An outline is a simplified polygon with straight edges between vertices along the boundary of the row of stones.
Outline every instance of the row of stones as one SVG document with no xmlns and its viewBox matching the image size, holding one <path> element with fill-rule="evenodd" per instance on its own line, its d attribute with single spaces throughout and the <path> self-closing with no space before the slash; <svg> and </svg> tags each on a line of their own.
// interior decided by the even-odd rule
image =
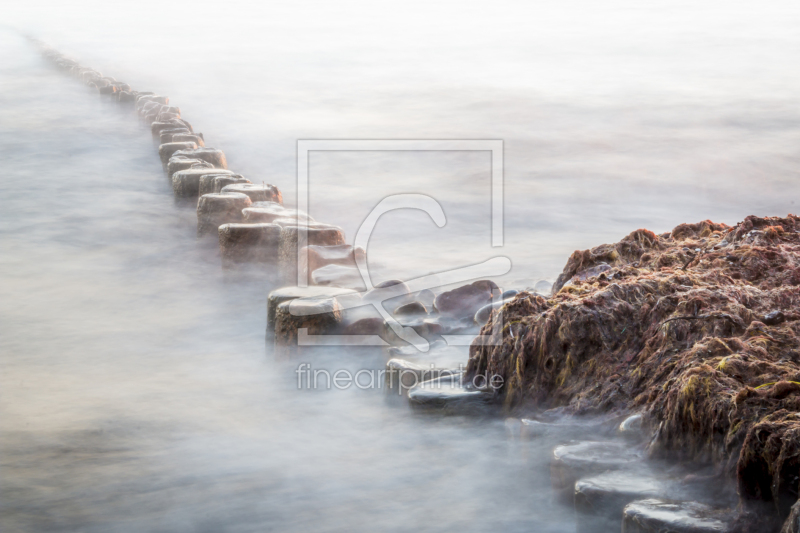
<svg viewBox="0 0 800 533">
<path fill-rule="evenodd" d="M 268 298 L 268 330 L 278 344 L 296 344 L 298 328 L 308 328 L 311 334 L 377 335 L 391 343 L 398 340 L 381 317 L 346 311 L 371 303 L 390 307 L 401 323 L 432 342 L 431 353 L 444 347 L 439 335 L 472 331 L 492 318 L 493 312 L 515 296 L 517 291 L 507 291 L 498 298 L 499 290 L 491 281 L 481 281 L 436 295 L 428 289 L 414 293 L 400 280 L 385 282 L 366 292 L 355 265 L 365 252 L 345 243 L 344 232 L 336 226 L 317 222 L 306 213 L 284 207 L 280 190 L 272 184 L 256 184 L 229 170 L 223 151 L 206 147 L 204 136 L 193 128 L 166 96 L 133 90 L 127 83 L 105 76 L 39 43 L 43 56 L 87 85 L 123 104 L 132 104 L 159 141 L 158 152 L 178 200 L 197 199 L 197 236 L 218 235 L 224 268 L 249 263 L 273 265 L 288 280 L 298 269 L 317 286 L 287 287 L 271 292 Z M 592 533 L 618 529 L 621 518 L 623 533 L 670 531 L 685 533 L 705 533 L 724 530 L 729 512 L 695 502 L 678 502 L 663 498 L 674 494 L 669 483 L 648 474 L 625 472 L 624 468 L 641 461 L 641 455 L 623 442 L 583 442 L 554 448 L 550 475 L 555 491 L 574 500 L 579 533 Z M 414 408 L 461 414 L 485 413 L 493 408 L 491 390 L 482 385 L 464 383 L 460 369 L 436 368 L 392 358 L 387 364 L 387 391 L 402 390 Z M 562 429 L 553 424 L 530 420 L 513 420 L 509 425 L 513 435 L 531 438 Z M 306 264 L 296 265 L 300 227 L 307 233 Z M 635 422 L 623 421 L 620 431 L 629 433 Z"/>
<path fill-rule="evenodd" d="M 570 442 L 553 446 L 550 463 L 551 486 L 558 501 L 574 506 L 577 533 L 606 533 L 613 530 L 628 533 L 721 533 L 729 530 L 736 515 L 734 495 L 718 493 L 714 475 L 703 476 L 679 467 L 654 464 L 646 459 L 646 434 L 642 428 L 642 416 L 637 414 L 624 418 L 599 419 L 592 422 L 567 418 L 546 421 L 509 418 L 505 423 L 509 438 L 520 443 L 532 441 Z M 459 415 L 496 415 L 498 411 L 489 388 L 464 382 L 462 369 L 433 367 L 395 358 L 386 363 L 386 392 L 404 394 L 412 407 L 419 412 L 430 412 Z M 431 356 L 445 347 L 433 344 Z M 598 440 L 584 441 L 586 433 L 590 433 Z"/>
<path fill-rule="evenodd" d="M 167 96 L 135 90 L 128 84 L 87 67 L 38 42 L 44 57 L 88 86 L 120 103 L 133 106 L 140 117 L 149 124 L 176 200 L 197 202 L 197 233 L 199 237 L 216 236 L 219 242 L 223 268 L 229 269 L 248 264 L 273 266 L 283 282 L 291 282 L 299 272 L 316 287 L 287 287 L 273 292 L 268 299 L 268 333 L 279 345 L 296 343 L 298 328 L 307 327 L 312 334 L 377 335 L 391 344 L 399 340 L 379 314 L 344 310 L 375 302 L 390 307 L 402 322 L 424 338 L 434 339 L 441 335 L 470 332 L 487 322 L 492 312 L 515 295 L 515 290 L 500 295 L 496 285 L 489 281 L 481 281 L 436 295 L 428 289 L 413 294 L 404 283 L 396 280 L 377 285 L 372 291 L 361 293 L 366 288 L 355 264 L 366 252 L 345 243 L 344 231 L 337 226 L 318 222 L 306 213 L 284 207 L 281 191 L 272 184 L 256 184 L 229 169 L 223 151 L 205 145 L 204 135 L 193 128 Z M 296 264 L 301 233 L 305 236 L 304 264 Z M 338 300 L 346 295 L 349 300 L 345 307 Z"/>
<path fill-rule="evenodd" d="M 729 529 L 735 514 L 734 509 L 724 506 L 732 500 L 714 494 L 713 478 L 706 479 L 681 469 L 659 470 L 644 461 L 643 445 L 635 442 L 642 438 L 640 415 L 633 415 L 620 423 L 616 434 L 625 440 L 582 441 L 556 446 L 551 457 L 551 484 L 557 495 L 574 506 L 577 524 L 577 533 L 602 533 L 621 530 L 626 533 L 652 533 L 669 531 L 675 533 L 719 533 Z M 507 426 L 521 436 L 532 438 L 564 429 L 564 423 L 554 424 L 531 420 L 508 420 Z M 584 425 L 575 424 L 582 436 L 589 428 L 597 434 L 602 433 L 603 427 L 588 428 Z M 694 497 L 704 495 L 708 501 L 683 500 L 687 496 Z"/>
</svg>

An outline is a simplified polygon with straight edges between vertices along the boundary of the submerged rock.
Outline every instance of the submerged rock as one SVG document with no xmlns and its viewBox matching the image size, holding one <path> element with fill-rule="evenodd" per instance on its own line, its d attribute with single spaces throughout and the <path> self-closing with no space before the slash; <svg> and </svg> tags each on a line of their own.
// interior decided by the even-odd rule
<svg viewBox="0 0 800 533">
<path fill-rule="evenodd" d="M 553 451 L 551 463 L 551 484 L 555 491 L 571 495 L 576 481 L 580 478 L 610 470 L 615 470 L 643 461 L 643 454 L 639 451 L 634 449 L 624 443 L 613 441 L 603 442 L 586 441 L 573 444 L 557 446 Z"/>
<path fill-rule="evenodd" d="M 734 514 L 732 510 L 715 508 L 696 502 L 676 502 L 653 498 L 630 503 L 624 508 L 622 522 L 622 533 L 724 533 L 729 531 Z M 795 533 L 793 531 L 781 533 Z"/>
<path fill-rule="evenodd" d="M 386 365 L 385 381 L 387 390 L 392 391 L 407 391 L 424 382 L 441 378 L 450 379 L 454 377 L 460 377 L 462 370 L 451 368 L 438 368 L 434 365 L 430 364 L 419 364 L 400 359 L 393 358 L 388 361 Z"/>
<path fill-rule="evenodd" d="M 409 405 L 418 410 L 433 411 L 445 414 L 479 414 L 489 412 L 492 393 L 487 391 L 475 389 L 467 382 L 463 381 L 461 372 L 450 376 L 446 376 L 424 382 L 409 389 L 408 394 Z"/>
<path fill-rule="evenodd" d="M 628 417 L 620 423 L 618 430 L 619 434 L 627 438 L 634 439 L 640 439 L 644 436 L 643 423 L 644 418 L 642 414 L 637 413 Z"/>
<path fill-rule="evenodd" d="M 625 506 L 634 501 L 654 497 L 665 497 L 669 491 L 668 484 L 650 473 L 639 471 L 612 471 L 578 480 L 575 484 L 574 493 L 574 503 L 577 521 L 577 533 L 603 533 L 620 530 Z"/>
</svg>

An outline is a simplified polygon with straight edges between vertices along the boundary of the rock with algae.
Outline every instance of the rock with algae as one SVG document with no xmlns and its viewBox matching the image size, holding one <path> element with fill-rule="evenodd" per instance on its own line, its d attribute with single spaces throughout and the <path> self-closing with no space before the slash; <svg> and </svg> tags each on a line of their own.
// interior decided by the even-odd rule
<svg viewBox="0 0 800 533">
<path fill-rule="evenodd" d="M 660 235 L 640 228 L 617 243 L 573 253 L 548 299 L 523 291 L 504 307 L 504 325 L 496 346 L 473 344 L 466 374 L 502 375 L 504 385 L 495 398 L 508 410 L 520 413 L 557 407 L 575 414 L 640 411 L 651 437 L 650 456 L 715 463 L 721 478 L 737 485 L 742 505 L 737 527 L 777 531 L 798 498 L 800 470 L 800 217 L 750 217 L 733 227 L 708 221 L 677 226 L 672 232 Z M 481 333 L 492 335 L 490 326 Z"/>
</svg>

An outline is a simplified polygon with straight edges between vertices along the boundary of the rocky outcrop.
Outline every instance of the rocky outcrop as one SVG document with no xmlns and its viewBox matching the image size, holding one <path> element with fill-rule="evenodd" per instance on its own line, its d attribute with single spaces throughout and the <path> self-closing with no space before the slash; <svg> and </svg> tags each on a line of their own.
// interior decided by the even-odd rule
<svg viewBox="0 0 800 533">
<path fill-rule="evenodd" d="M 708 221 L 677 226 L 672 232 L 660 235 L 640 228 L 617 243 L 574 253 L 556 282 L 551 299 L 523 291 L 504 307 L 504 325 L 495 346 L 472 345 L 466 374 L 501 375 L 504 381 L 495 398 L 509 410 L 523 412 L 557 408 L 577 415 L 616 411 L 641 411 L 653 439 L 648 449 L 650 456 L 715 463 L 724 479 L 737 483 L 748 523 L 769 532 L 771 520 L 783 521 L 797 499 L 800 468 L 800 364 L 800 218 L 790 215 L 784 218 L 749 217 L 733 228 Z M 492 335 L 489 324 L 481 333 Z"/>
</svg>

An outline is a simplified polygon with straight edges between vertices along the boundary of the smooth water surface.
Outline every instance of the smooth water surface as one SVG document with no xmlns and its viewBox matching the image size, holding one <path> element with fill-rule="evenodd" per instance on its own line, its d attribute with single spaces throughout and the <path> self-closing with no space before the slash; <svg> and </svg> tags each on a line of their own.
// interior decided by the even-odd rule
<svg viewBox="0 0 800 533">
<path fill-rule="evenodd" d="M 365 4 L 107 3 L 61 5 L 31 2 L 11 9 L 0 33 L 0 485 L 0 522 L 4 531 L 572 531 L 572 510 L 552 502 L 546 466 L 553 440 L 520 447 L 508 441 L 502 422 L 416 416 L 378 390 L 297 390 L 296 360 L 278 359 L 264 342 L 266 281 L 222 275 L 214 241 L 196 241 L 193 208 L 175 205 L 148 130 L 135 116 L 46 65 L 16 30 L 26 31 L 135 88 L 168 94 L 211 145 L 225 150 L 231 167 L 256 182 L 276 183 L 293 202 L 296 139 L 503 139 L 505 148 L 505 247 L 490 247 L 489 160 L 487 153 L 316 153 L 311 158 L 311 212 L 317 219 L 342 225 L 350 239 L 369 210 L 387 194 L 420 192 L 438 199 L 449 220 L 440 230 L 421 212 L 391 212 L 381 220 L 369 245 L 376 281 L 440 271 L 503 254 L 515 265 L 500 283 L 517 289 L 557 275 L 571 251 L 618 239 L 640 226 L 663 232 L 680 223 L 710 218 L 732 224 L 749 214 L 782 215 L 797 210 L 800 136 L 799 11 L 793 3 L 549 3 Z M 382 368 L 385 356 L 353 351 L 309 360 L 327 368 Z"/>
</svg>

